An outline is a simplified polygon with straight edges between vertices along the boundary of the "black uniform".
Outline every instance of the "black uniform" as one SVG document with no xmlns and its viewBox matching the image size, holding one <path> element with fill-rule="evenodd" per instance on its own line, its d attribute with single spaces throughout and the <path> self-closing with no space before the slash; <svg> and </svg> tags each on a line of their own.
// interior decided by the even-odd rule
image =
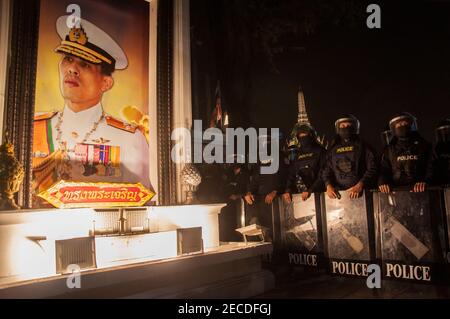
<svg viewBox="0 0 450 319">
<path fill-rule="evenodd" d="M 214 163 L 210 164 L 205 163 L 198 166 L 198 168 L 202 177 L 202 180 L 200 184 L 196 193 L 199 202 L 203 204 L 216 203 L 225 202 L 223 187 L 222 179 L 223 171 L 222 167 L 218 164 Z"/>
<path fill-rule="evenodd" d="M 275 190 L 279 193 L 282 188 L 282 173 L 281 171 L 286 169 L 282 169 L 283 164 L 280 160 L 280 167 L 279 171 L 273 174 L 261 174 L 261 167 L 265 165 L 261 164 L 254 168 L 248 186 L 247 191 L 251 193 L 255 196 L 261 196 L 265 197 L 268 194 Z M 269 164 L 266 165 L 269 166 Z"/>
<path fill-rule="evenodd" d="M 444 185 L 450 185 L 450 142 L 443 142 L 437 144 L 435 148 L 436 160 L 436 180 L 439 184 Z"/>
<path fill-rule="evenodd" d="M 249 181 L 249 176 L 248 172 L 241 168 L 239 173 L 235 174 L 232 168 L 225 172 L 225 178 L 224 182 L 225 182 L 224 190 L 226 198 L 228 198 L 232 195 L 244 196 L 247 190 L 247 186 Z"/>
<path fill-rule="evenodd" d="M 436 162 L 436 181 L 441 185 L 450 185 L 450 117 L 440 122 L 437 127 L 436 130 L 437 143 L 435 148 Z"/>
<path fill-rule="evenodd" d="M 347 141 L 342 140 L 340 137 L 336 137 L 335 141 L 327 153 L 326 160 L 322 174 L 323 181 L 326 185 L 330 184 L 340 190 L 345 190 L 355 185 L 359 182 L 363 183 L 365 188 L 369 187 L 374 184 L 377 172 L 377 166 L 374 152 L 369 145 L 356 136 Z"/>
<path fill-rule="evenodd" d="M 261 167 L 265 165 L 269 166 L 270 164 L 260 164 L 256 167 L 254 169 L 247 188 L 247 192 L 252 194 L 256 201 L 251 205 L 246 204 L 246 225 L 256 223 L 265 227 L 272 228 L 272 205 L 265 204 L 265 197 L 274 190 L 279 194 L 283 191 L 287 173 L 287 166 L 280 154 L 279 171 L 273 174 L 261 174 Z"/>
<path fill-rule="evenodd" d="M 415 133 L 406 138 L 402 139 L 395 137 L 389 145 L 385 147 L 381 161 L 380 173 L 378 185 L 407 186 L 412 186 L 416 183 L 420 182 L 431 183 L 433 175 L 433 162 L 432 145 L 424 140 L 419 134 Z"/>
<path fill-rule="evenodd" d="M 234 230 L 242 225 L 237 224 L 241 208 L 241 199 L 245 194 L 247 189 L 247 185 L 249 181 L 249 175 L 242 167 L 237 174 L 234 170 L 234 166 L 225 171 L 224 180 L 224 194 L 228 205 L 221 209 L 221 213 L 219 216 L 219 236 L 221 241 L 237 241 L 241 239 L 239 234 Z M 233 195 L 236 195 L 240 197 L 236 199 L 229 198 Z"/>
<path fill-rule="evenodd" d="M 307 192 L 311 193 L 324 191 L 324 186 L 320 174 L 321 169 L 325 161 L 326 155 L 326 150 L 320 144 L 315 143 L 310 146 L 300 148 L 295 161 L 290 164 L 285 190 L 285 193 L 296 193 Z"/>
</svg>

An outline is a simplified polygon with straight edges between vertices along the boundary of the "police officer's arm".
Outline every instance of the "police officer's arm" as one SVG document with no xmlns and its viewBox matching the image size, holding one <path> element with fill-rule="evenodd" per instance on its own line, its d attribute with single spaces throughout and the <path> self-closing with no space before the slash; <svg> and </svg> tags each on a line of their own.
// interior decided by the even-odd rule
<svg viewBox="0 0 450 319">
<path fill-rule="evenodd" d="M 295 162 L 289 165 L 289 171 L 287 176 L 285 185 L 284 189 L 284 193 L 288 193 L 292 194 L 295 189 L 296 171 Z"/>
<path fill-rule="evenodd" d="M 334 171 L 332 165 L 332 156 L 333 148 L 331 148 L 331 149 L 327 151 L 326 159 L 322 173 L 322 179 L 326 187 L 326 192 L 329 198 L 335 199 L 336 198 L 340 198 L 339 192 L 336 191 L 335 186 L 336 185 Z"/>
<path fill-rule="evenodd" d="M 366 144 L 363 144 L 364 151 L 365 157 L 364 155 L 365 165 L 366 169 L 361 179 L 360 180 L 361 183 L 365 186 L 369 185 L 376 181 L 376 178 L 378 169 L 376 161 L 376 157 L 374 152 L 371 148 L 371 147 Z"/>
<path fill-rule="evenodd" d="M 325 162 L 323 168 L 321 176 L 323 181 L 325 185 L 326 186 L 330 185 L 334 187 L 335 183 L 334 170 L 333 172 L 332 161 L 332 149 L 330 149 L 326 154 L 325 158 Z"/>
<path fill-rule="evenodd" d="M 253 194 L 256 193 L 257 189 L 257 181 L 256 179 L 257 177 L 255 173 L 255 169 L 254 167 L 251 175 L 248 181 L 246 189 L 246 193 L 244 197 L 245 202 L 250 205 L 252 205 L 254 201 L 254 197 Z"/>
<path fill-rule="evenodd" d="M 426 182 L 424 183 L 430 184 L 433 182 L 433 178 L 434 168 L 436 156 L 434 152 L 431 144 L 429 144 L 428 143 L 425 160 L 426 158 L 425 174 L 424 179 L 421 181 L 419 180 L 418 182 Z"/>
<path fill-rule="evenodd" d="M 247 171 L 242 171 L 241 169 L 240 177 L 238 180 L 238 184 L 237 195 L 241 196 L 245 196 L 247 190 L 247 186 L 249 182 L 250 178 L 250 177 Z"/>
<path fill-rule="evenodd" d="M 268 187 L 269 194 L 275 194 L 275 195 L 282 192 L 284 188 L 286 174 L 281 172 L 280 169 L 278 172 L 269 175 L 269 179 L 267 180 L 268 179 L 264 180 L 269 184 L 270 187 Z"/>
<path fill-rule="evenodd" d="M 433 161 L 433 182 L 437 183 L 438 184 L 445 184 L 445 178 L 446 174 L 442 174 L 439 172 L 445 172 L 445 167 L 442 163 L 442 159 L 438 156 L 438 152 L 437 147 L 436 148 L 433 152 L 434 156 Z M 443 171 L 441 168 L 442 166 L 444 169 Z"/>
<path fill-rule="evenodd" d="M 319 162 L 317 167 L 317 171 L 316 178 L 312 185 L 308 188 L 308 193 L 312 193 L 322 188 L 323 183 L 321 175 L 326 161 L 326 150 L 322 149 L 319 156 Z"/>
<path fill-rule="evenodd" d="M 427 184 L 431 184 L 433 181 L 433 175 L 434 155 L 431 144 L 425 143 L 424 148 L 422 152 L 423 160 L 422 164 L 423 164 L 422 170 L 415 171 L 416 177 L 416 182 L 413 187 L 412 192 L 425 192 Z"/>
<path fill-rule="evenodd" d="M 249 193 L 256 194 L 258 190 L 259 177 L 258 168 L 257 168 L 252 172 L 252 176 L 251 176 L 249 181 L 249 185 L 247 189 L 247 193 Z"/>
<path fill-rule="evenodd" d="M 275 173 L 271 175 L 272 183 L 270 183 L 272 187 L 271 191 L 265 196 L 265 203 L 268 204 L 272 204 L 273 201 L 279 192 L 280 193 L 284 187 L 284 185 L 286 174 L 286 173 L 281 166 L 277 173 Z"/>
<path fill-rule="evenodd" d="M 247 186 L 247 194 L 256 194 L 258 190 L 259 176 L 259 167 L 254 167 L 252 171 L 252 173 L 249 179 Z"/>
<path fill-rule="evenodd" d="M 392 168 L 390 159 L 389 148 L 387 145 L 384 149 L 381 159 L 380 164 L 380 171 L 378 180 L 378 184 L 379 186 L 386 185 L 390 185 L 392 181 Z"/>
<path fill-rule="evenodd" d="M 391 148 L 390 146 L 386 146 L 383 152 L 380 162 L 380 172 L 378 180 L 378 185 L 379 191 L 386 194 L 391 192 L 390 185 L 391 183 L 392 185 L 392 175 L 393 175 L 392 171 L 391 152 Z"/>
</svg>

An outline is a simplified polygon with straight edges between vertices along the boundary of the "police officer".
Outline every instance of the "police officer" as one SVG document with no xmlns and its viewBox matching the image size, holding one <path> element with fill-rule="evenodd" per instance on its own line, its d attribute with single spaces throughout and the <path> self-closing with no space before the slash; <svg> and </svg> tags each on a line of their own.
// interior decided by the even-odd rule
<svg viewBox="0 0 450 319">
<path fill-rule="evenodd" d="M 226 164 L 225 173 L 223 177 L 225 198 L 227 205 L 223 208 L 219 217 L 220 241 L 237 241 L 239 238 L 238 233 L 234 230 L 242 225 L 238 225 L 238 218 L 240 217 L 241 207 L 241 200 L 246 193 L 249 176 L 244 164 L 245 158 L 242 156 L 234 154 L 233 157 L 233 163 Z"/>
<path fill-rule="evenodd" d="M 437 157 L 436 162 L 436 180 L 439 184 L 444 185 L 450 185 L 450 118 L 447 118 L 439 123 L 436 129 L 436 135 L 437 143 L 435 148 L 435 152 Z"/>
<path fill-rule="evenodd" d="M 246 169 L 244 164 L 245 158 L 239 155 L 233 155 L 234 162 L 230 164 L 225 167 L 225 171 L 224 180 L 225 188 L 224 190 L 226 199 L 233 200 L 237 200 L 242 198 L 246 194 L 247 186 L 249 179 L 249 175 Z"/>
<path fill-rule="evenodd" d="M 201 182 L 196 193 L 197 198 L 199 202 L 203 204 L 218 203 L 224 201 L 223 176 L 223 168 L 221 164 L 213 162 L 214 163 L 204 163 L 197 166 L 202 177 Z"/>
<path fill-rule="evenodd" d="M 389 124 L 393 137 L 391 143 L 384 149 L 381 160 L 380 174 L 378 183 L 380 192 L 389 193 L 392 189 L 390 188 L 394 186 L 405 187 L 412 187 L 412 192 L 424 192 L 426 185 L 431 182 L 433 173 L 433 161 L 432 146 L 419 135 L 417 127 L 417 121 L 415 117 L 408 113 L 404 112 L 394 117 L 390 120 Z"/>
<path fill-rule="evenodd" d="M 150 188 L 148 163 L 149 151 L 145 128 L 115 118 L 104 112 L 102 102 L 103 94 L 112 89 L 114 84 L 112 73 L 116 70 L 123 70 L 128 66 L 128 60 L 123 50 L 107 33 L 89 21 L 82 19 L 80 25 L 75 25 L 71 28 L 66 24 L 68 16 L 61 16 L 56 23 L 56 29 L 62 40 L 55 52 L 61 55 L 59 67 L 60 90 L 65 103 L 60 111 L 36 115 L 34 122 L 33 159 L 33 169 L 35 173 L 35 187 L 38 191 L 50 186 L 51 183 L 58 179 L 95 182 L 140 182 Z M 45 168 L 54 154 L 59 154 L 60 164 L 53 170 Z"/>
<path fill-rule="evenodd" d="M 283 192 L 283 186 L 287 173 L 287 168 L 286 163 L 282 160 L 279 160 L 279 167 L 276 173 L 266 174 L 262 173 L 262 168 L 272 166 L 273 159 L 270 158 L 265 160 L 261 160 L 253 169 L 247 188 L 247 192 L 244 198 L 246 203 L 246 224 L 252 224 L 256 223 L 268 228 L 271 228 L 272 224 L 272 204 L 276 197 Z M 271 143 L 271 136 L 260 136 L 260 139 L 267 140 L 268 145 Z M 278 155 L 280 159 L 284 158 L 283 154 L 277 150 L 277 154 L 272 154 L 272 157 Z M 271 237 L 271 232 L 269 231 L 269 237 Z M 280 136 L 272 138 L 280 138 Z"/>
<path fill-rule="evenodd" d="M 361 194 L 364 188 L 370 187 L 374 182 L 377 172 L 377 167 L 374 153 L 370 146 L 359 137 L 360 129 L 360 122 L 354 115 L 347 115 L 338 119 L 335 123 L 335 129 L 337 134 L 328 151 L 326 160 L 322 174 L 323 180 L 326 186 L 327 195 L 332 199 L 340 197 L 338 190 L 348 190 L 351 199 L 358 198 Z"/>
<path fill-rule="evenodd" d="M 303 201 L 306 201 L 313 192 L 324 192 L 324 186 L 320 175 L 320 171 L 325 161 L 326 151 L 324 147 L 317 142 L 317 134 L 313 127 L 307 124 L 301 124 L 297 129 L 297 139 L 299 143 L 298 153 L 295 160 L 290 163 L 289 167 L 289 171 L 284 191 L 283 198 L 286 203 L 291 203 L 291 193 L 300 193 Z"/>
</svg>

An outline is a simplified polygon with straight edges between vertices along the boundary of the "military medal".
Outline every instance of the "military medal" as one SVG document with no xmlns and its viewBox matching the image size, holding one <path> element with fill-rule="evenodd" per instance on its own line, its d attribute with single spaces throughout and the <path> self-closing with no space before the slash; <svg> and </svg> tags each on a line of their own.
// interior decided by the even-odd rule
<svg viewBox="0 0 450 319">
<path fill-rule="evenodd" d="M 121 177 L 120 164 L 120 146 L 115 146 L 92 144 L 77 144 L 75 147 L 75 151 L 76 161 L 80 162 L 85 168 L 89 170 L 89 173 L 85 172 L 87 176 L 91 175 Z"/>
<path fill-rule="evenodd" d="M 92 142 L 99 144 L 105 144 L 110 142 L 110 140 L 106 139 L 105 139 L 102 137 L 101 137 L 97 139 L 93 139 Z"/>
</svg>

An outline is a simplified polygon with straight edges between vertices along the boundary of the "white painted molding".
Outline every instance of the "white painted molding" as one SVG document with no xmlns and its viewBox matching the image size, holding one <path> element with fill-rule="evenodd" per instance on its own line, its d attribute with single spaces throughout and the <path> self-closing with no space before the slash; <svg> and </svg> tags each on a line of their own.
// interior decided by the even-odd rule
<svg viewBox="0 0 450 319">
<path fill-rule="evenodd" d="M 6 85 L 8 64 L 7 63 L 8 59 L 9 45 L 10 14 L 11 4 L 11 0 L 0 0 L 0 132 L 3 132 L 3 123 L 5 107 L 6 95 Z M 0 133 L 0 143 L 3 138 L 3 133 Z"/>
<path fill-rule="evenodd" d="M 192 109 L 191 86 L 191 60 L 190 37 L 190 0 L 174 0 L 174 20 L 173 49 L 174 60 L 173 67 L 174 72 L 173 77 L 173 128 L 186 128 L 190 130 L 192 126 Z M 184 166 L 183 164 L 176 164 L 177 203 L 182 203 L 186 198 L 181 179 L 181 172 Z"/>
<path fill-rule="evenodd" d="M 149 46 L 149 101 L 149 151 L 150 149 L 149 159 L 150 181 L 156 193 L 159 188 L 158 185 L 158 169 L 159 165 L 157 152 L 158 148 L 157 127 L 157 16 L 158 0 L 146 0 L 150 2 Z M 159 204 L 158 192 L 155 196 L 152 200 Z"/>
</svg>

